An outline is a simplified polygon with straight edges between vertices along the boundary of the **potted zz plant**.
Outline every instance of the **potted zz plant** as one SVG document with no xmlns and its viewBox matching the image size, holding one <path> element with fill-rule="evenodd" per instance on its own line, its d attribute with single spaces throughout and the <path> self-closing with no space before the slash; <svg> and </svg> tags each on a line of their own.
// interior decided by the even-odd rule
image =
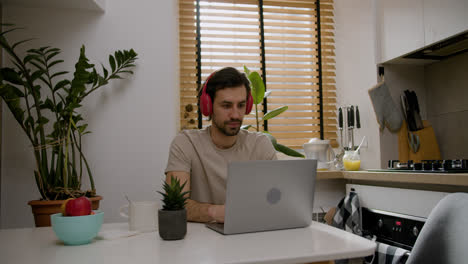
<svg viewBox="0 0 468 264">
<path fill-rule="evenodd" d="M 163 208 L 158 210 L 158 229 L 161 238 L 165 240 L 177 240 L 182 239 L 185 237 L 187 229 L 187 212 L 185 208 L 186 202 L 188 198 L 189 191 L 182 191 L 186 183 L 180 184 L 180 180 L 172 176 L 169 183 L 165 181 L 163 185 L 164 193 L 158 191 L 163 197 Z"/>
<path fill-rule="evenodd" d="M 36 165 L 33 176 L 42 199 L 29 202 L 35 215 L 36 226 L 50 226 L 50 214 L 60 212 L 60 207 L 65 199 L 86 196 L 93 202 L 93 209 L 97 209 L 99 200 L 103 198 L 96 195 L 95 185 L 88 161 L 85 156 L 82 146 L 82 137 L 88 133 L 87 125 L 79 111 L 85 98 L 93 92 L 109 83 L 113 79 L 121 79 L 122 73 L 134 74 L 129 68 L 133 68 L 137 55 L 134 50 L 119 50 L 109 57 L 110 70 L 102 65 L 102 74 L 98 73 L 94 65 L 90 64 L 85 54 L 85 47 L 82 46 L 72 79 L 62 78 L 69 72 L 61 70 L 59 66 L 63 61 L 57 58 L 60 53 L 59 48 L 43 47 L 27 50 L 22 57 L 16 49 L 21 45 L 31 40 L 29 39 L 10 44 L 6 37 L 7 33 L 20 29 L 3 24 L 1 25 L 10 29 L 0 32 L 0 47 L 9 57 L 12 67 L 0 67 L 0 96 L 27 137 L 30 142 Z M 90 189 L 83 191 L 82 180 L 86 173 L 89 178 Z"/>
</svg>

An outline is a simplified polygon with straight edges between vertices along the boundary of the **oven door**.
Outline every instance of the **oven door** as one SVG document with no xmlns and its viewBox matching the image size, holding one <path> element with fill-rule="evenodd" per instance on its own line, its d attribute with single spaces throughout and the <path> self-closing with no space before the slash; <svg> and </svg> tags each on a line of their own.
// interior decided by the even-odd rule
<svg viewBox="0 0 468 264">
<path fill-rule="evenodd" d="M 393 246 L 402 248 L 411 251 L 420 232 L 424 224 L 425 220 L 424 218 L 401 214 L 366 208 L 362 208 L 362 224 L 363 232 L 376 237 L 377 242 L 381 242 Z"/>
</svg>

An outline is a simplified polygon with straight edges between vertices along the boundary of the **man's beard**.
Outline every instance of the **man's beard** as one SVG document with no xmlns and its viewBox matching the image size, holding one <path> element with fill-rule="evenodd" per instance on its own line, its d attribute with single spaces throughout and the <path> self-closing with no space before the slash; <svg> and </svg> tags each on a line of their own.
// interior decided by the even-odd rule
<svg viewBox="0 0 468 264">
<path fill-rule="evenodd" d="M 228 121 L 222 122 L 218 122 L 213 114 L 213 120 L 212 118 L 213 124 L 221 133 L 222 133 L 227 136 L 235 136 L 239 133 L 240 129 L 240 127 L 242 124 L 242 120 L 236 119 L 232 119 Z M 232 128 L 227 125 L 231 122 L 238 122 L 240 123 L 238 127 L 234 127 Z"/>
</svg>

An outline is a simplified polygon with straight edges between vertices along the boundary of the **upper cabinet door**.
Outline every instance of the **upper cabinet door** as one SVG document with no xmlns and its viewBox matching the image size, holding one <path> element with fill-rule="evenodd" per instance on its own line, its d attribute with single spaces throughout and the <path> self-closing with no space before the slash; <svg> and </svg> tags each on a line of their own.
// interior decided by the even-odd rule
<svg viewBox="0 0 468 264">
<path fill-rule="evenodd" d="M 424 12 L 424 22 L 425 26 L 424 30 L 425 38 L 425 46 L 429 45 L 461 32 L 468 30 L 468 0 L 424 0 L 424 4 L 423 8 Z"/>
<path fill-rule="evenodd" d="M 379 62 L 385 62 L 420 48 L 423 47 L 425 42 L 424 37 L 423 0 L 377 0 L 377 23 L 378 27 L 377 32 L 377 37 L 379 38 L 381 55 Z M 468 0 L 460 0 L 464 1 Z"/>
</svg>

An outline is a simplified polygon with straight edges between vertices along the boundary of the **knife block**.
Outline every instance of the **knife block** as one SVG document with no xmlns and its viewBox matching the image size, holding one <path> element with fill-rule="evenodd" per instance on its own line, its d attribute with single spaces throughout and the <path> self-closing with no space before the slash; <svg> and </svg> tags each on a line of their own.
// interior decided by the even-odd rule
<svg viewBox="0 0 468 264">
<path fill-rule="evenodd" d="M 407 126 L 405 120 L 398 133 L 398 144 L 399 158 L 400 162 L 406 162 L 409 160 L 413 160 L 413 162 L 421 162 L 421 160 L 440 160 L 441 158 L 440 150 L 435 135 L 434 130 L 430 124 L 427 120 L 423 120 L 424 128 L 420 130 L 411 132 L 414 134 L 419 136 L 420 141 L 420 145 L 419 149 L 415 154 L 410 147 L 408 141 Z"/>
</svg>

